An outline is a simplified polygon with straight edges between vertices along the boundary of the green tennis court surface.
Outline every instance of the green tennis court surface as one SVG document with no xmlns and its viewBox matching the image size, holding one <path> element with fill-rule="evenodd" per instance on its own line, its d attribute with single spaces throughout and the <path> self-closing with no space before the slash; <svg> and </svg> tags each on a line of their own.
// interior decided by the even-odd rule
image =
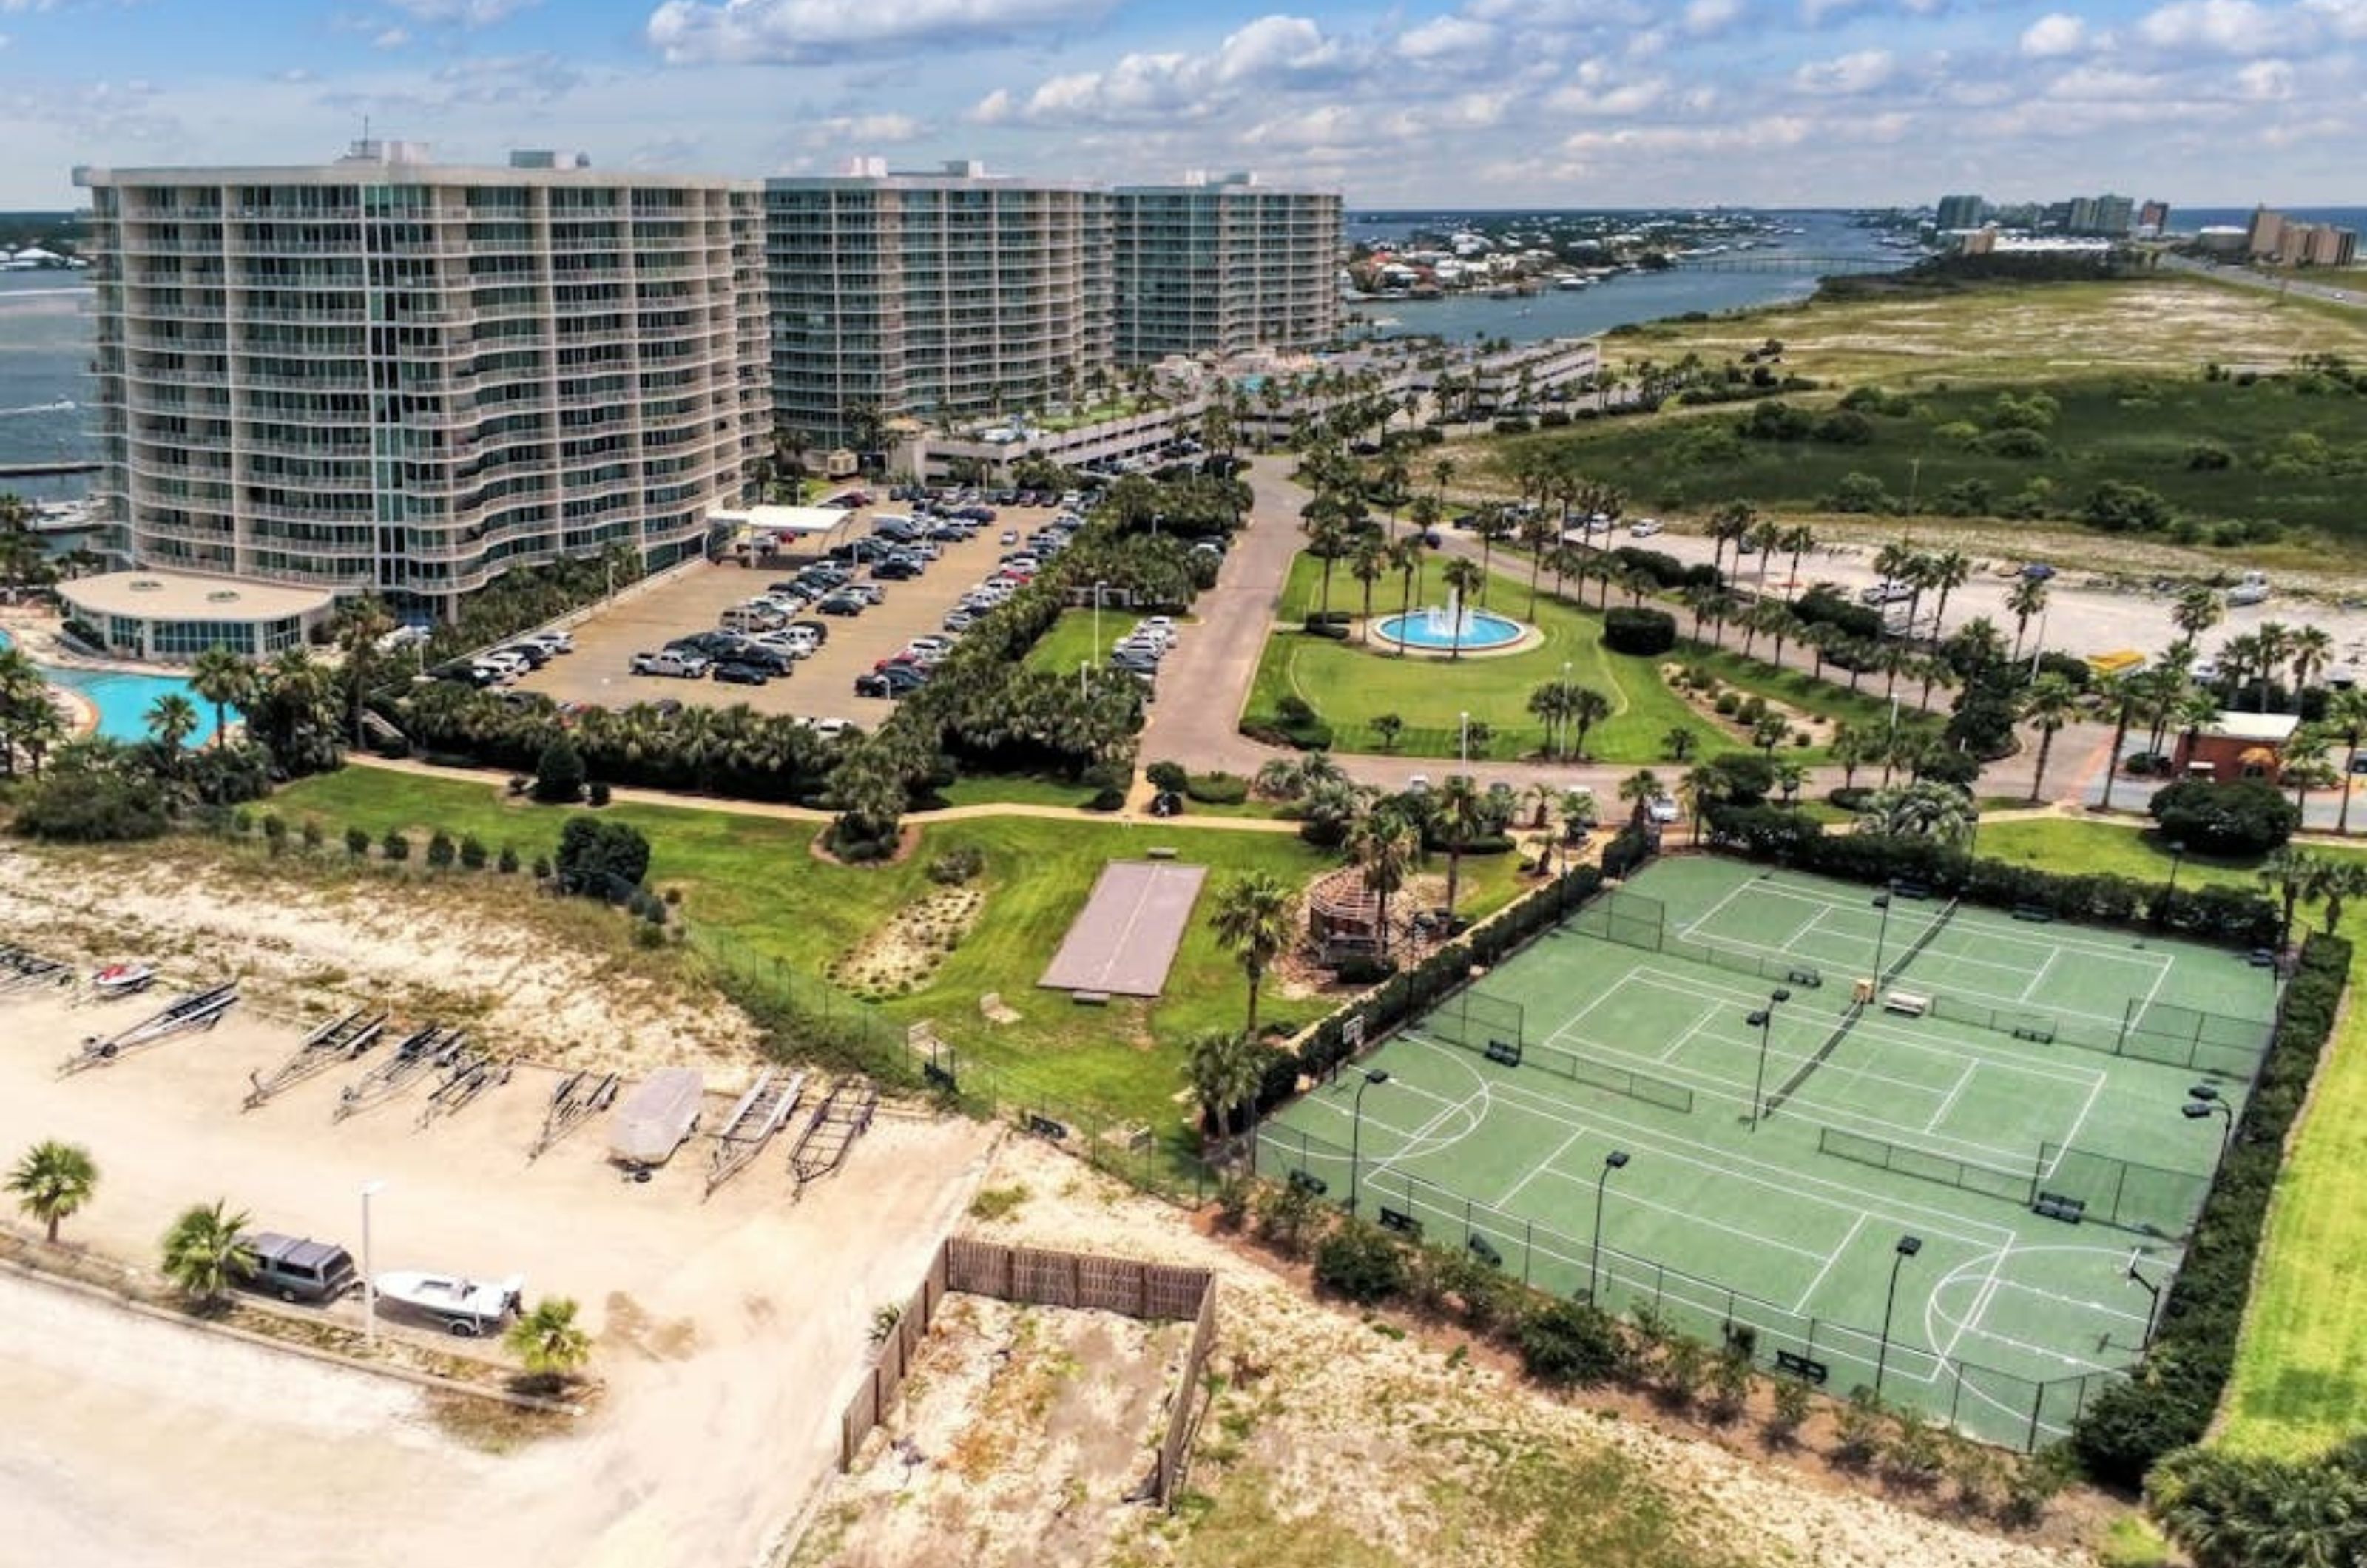
<svg viewBox="0 0 2367 1568">
<path fill-rule="evenodd" d="M 2236 1116 L 2268 1039 L 2275 976 L 2233 952 L 1983 909 L 1865 887 L 1697 856 L 1658 863 L 1501 964 L 1260 1131 L 1259 1170 L 1270 1179 L 1301 1178 L 1385 1224 L 1500 1259 L 1506 1272 L 1558 1293 L 1595 1292 L 1611 1311 L 1653 1302 L 1682 1330 L 1708 1339 L 1747 1329 L 1760 1362 L 1823 1377 L 1830 1393 L 1869 1383 L 1988 1439 L 2023 1448 L 2062 1436 L 2085 1400 L 2139 1357 L 2156 1288 L 2173 1274 L 2221 1149 L 2222 1119 L 2180 1114 L 2199 1082 Z"/>
</svg>

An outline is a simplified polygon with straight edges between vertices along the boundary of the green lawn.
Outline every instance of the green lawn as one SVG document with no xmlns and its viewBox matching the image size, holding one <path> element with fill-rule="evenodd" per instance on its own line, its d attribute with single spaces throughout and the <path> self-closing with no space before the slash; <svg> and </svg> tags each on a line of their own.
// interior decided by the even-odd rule
<svg viewBox="0 0 2367 1568">
<path fill-rule="evenodd" d="M 652 841 L 651 884 L 682 892 L 681 916 L 696 929 L 733 938 L 752 952 L 813 977 L 902 906 L 932 890 L 925 869 L 932 857 L 964 844 L 985 853 L 986 913 L 922 991 L 880 1005 L 895 1022 L 933 1018 L 946 1039 L 1060 1099 L 1167 1129 L 1179 1125 L 1182 1046 L 1196 1032 L 1240 1024 L 1247 987 L 1235 962 L 1218 948 L 1203 918 L 1191 925 L 1161 1001 L 1083 1009 L 1034 986 L 1106 860 L 1139 855 L 1150 845 L 1175 845 L 1185 862 L 1211 866 L 1210 893 L 1231 875 L 1264 869 L 1297 885 L 1338 861 L 1289 835 L 1196 829 L 1182 825 L 1009 817 L 944 822 L 925 828 L 919 851 L 898 865 L 857 869 L 823 863 L 810 852 L 816 824 L 700 809 L 617 804 L 603 813 L 641 829 Z M 357 767 L 287 787 L 273 803 L 292 823 L 316 818 L 335 844 L 349 823 L 379 837 L 391 828 L 475 834 L 490 846 L 513 845 L 527 861 L 555 846 L 562 814 L 509 801 L 475 779 L 439 780 Z M 1515 891 L 1512 856 L 1466 862 L 1466 911 L 1477 915 L 1502 907 Z M 1263 1016 L 1306 1022 L 1328 1009 L 1320 998 L 1284 999 L 1269 991 Z M 977 998 L 998 990 L 1023 1021 L 996 1030 L 981 1022 Z"/>
<path fill-rule="evenodd" d="M 2185 376 L 2064 378 L 2059 371 L 2033 384 L 2059 404 L 2041 457 L 1996 456 L 1952 427 L 1989 428 L 1999 389 L 1954 382 L 1915 389 L 1912 413 L 1869 415 L 1866 442 L 1748 439 L 1738 433 L 1750 406 L 1586 424 L 1496 444 L 1489 449 L 1500 469 L 1527 446 L 1571 454 L 1583 472 L 1618 476 L 1637 507 L 1670 511 L 1735 496 L 1783 512 L 1829 511 L 1846 475 L 1871 475 L 1897 502 L 1966 515 L 1999 515 L 2008 500 L 2044 481 L 2044 513 L 2072 518 L 2095 487 L 2109 480 L 2143 486 L 2161 495 L 2174 513 L 2205 525 L 2225 520 L 2285 525 L 2342 538 L 2357 538 L 2361 524 L 2346 474 L 2367 436 L 2367 398 L 2339 389 L 2313 395 L 2272 378 L 2250 386 Z M 1786 400 L 1817 412 L 1829 406 L 1843 383 Z M 1980 500 L 1965 505 L 1942 500 L 1959 484 L 1978 485 Z M 2195 455 L 2209 449 L 2225 466 L 2202 466 Z"/>
<path fill-rule="evenodd" d="M 1705 667 L 1724 686 L 1781 703 L 1819 718 L 1848 723 L 1867 729 L 1884 729 L 1889 722 L 1889 706 L 1880 696 L 1881 675 L 1870 676 L 1871 689 L 1852 694 L 1845 683 L 1818 680 L 1806 671 L 1774 666 L 1756 658 L 1744 658 L 1738 651 L 1688 640 L 1680 643 L 1677 656 L 1687 667 Z M 1916 689 L 1911 683 L 1903 685 L 1902 704 L 1910 703 Z M 1824 761 L 1826 753 L 1819 748 L 1802 756 Z M 1680 610 L 1680 625 L 1689 624 L 1689 617 Z"/>
<path fill-rule="evenodd" d="M 1409 756 L 1453 758 L 1458 753 L 1462 713 L 1493 727 L 1493 739 L 1474 757 L 1512 758 L 1541 749 L 1543 728 L 1524 707 L 1533 689 L 1564 675 L 1602 692 L 1614 705 L 1613 716 L 1589 732 L 1586 749 L 1595 761 L 1648 763 L 1667 761 L 1665 736 L 1679 727 L 1696 737 L 1698 757 L 1746 748 L 1669 692 L 1653 660 L 1610 653 L 1602 647 L 1600 615 L 1552 599 L 1549 578 L 1535 615 L 1542 644 L 1521 653 L 1452 660 L 1398 656 L 1381 647 L 1315 637 L 1292 628 L 1320 604 L 1320 564 L 1303 553 L 1295 563 L 1253 685 L 1246 719 L 1271 718 L 1281 697 L 1296 692 L 1335 728 L 1335 747 L 1342 751 L 1377 752 L 1385 750 L 1370 721 L 1394 712 L 1406 725 L 1395 750 Z M 1494 570 L 1487 604 L 1500 613 L 1529 619 L 1526 572 Z M 1362 614 L 1362 588 L 1343 570 L 1334 570 L 1331 606 Z M 1375 616 L 1397 610 L 1403 589 L 1393 580 L 1376 586 Z M 1442 601 L 1434 563 L 1417 585 L 1415 605 Z"/>
<path fill-rule="evenodd" d="M 2367 1250 L 2367 1017 L 2353 995 L 2337 1032 L 2278 1185 L 2217 1441 L 2238 1451 L 2295 1457 L 2315 1453 L 2358 1431 L 2359 1412 L 2367 1406 L 2367 1270 L 2359 1266 Z M 2035 820 L 1993 824 L 1980 832 L 1980 852 L 2067 870 L 2110 871 L 2149 879 L 2167 876 L 2170 861 L 2150 835 L 2111 824 Z M 2249 865 L 2204 862 L 2190 854 L 2180 868 L 2180 882 L 2220 882 L 2258 886 Z M 2367 919 L 2352 906 L 2340 929 L 2355 944 L 2367 941 Z M 2367 978 L 2363 958 L 2354 963 L 2353 987 Z M 2363 852 L 2313 849 L 2314 853 L 2355 854 Z"/>
<path fill-rule="evenodd" d="M 936 793 L 947 807 L 998 804 L 1035 805 L 1082 808 L 1096 792 L 1076 783 L 1037 776 L 998 774 L 964 775 Z"/>
<path fill-rule="evenodd" d="M 1105 607 L 1101 615 L 1102 637 L 1097 645 L 1094 634 L 1095 614 L 1090 609 L 1066 611 L 1036 642 L 1025 660 L 1025 667 L 1074 676 L 1082 664 L 1093 667 L 1098 678 L 1104 673 L 1110 647 L 1133 626 L 1138 617 L 1130 611 Z"/>
</svg>

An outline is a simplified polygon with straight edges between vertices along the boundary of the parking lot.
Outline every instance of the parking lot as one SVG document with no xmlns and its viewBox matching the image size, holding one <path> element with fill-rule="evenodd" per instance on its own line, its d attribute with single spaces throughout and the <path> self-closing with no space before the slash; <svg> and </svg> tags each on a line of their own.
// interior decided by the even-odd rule
<svg viewBox="0 0 2367 1568">
<path fill-rule="evenodd" d="M 885 601 L 858 616 L 800 615 L 828 627 L 828 639 L 818 653 L 763 686 L 725 685 L 709 680 L 633 674 L 629 664 L 635 652 L 657 652 L 671 639 L 714 628 L 720 613 L 788 577 L 820 552 L 785 551 L 769 563 L 706 565 L 597 612 L 572 630 L 574 649 L 518 680 L 517 686 L 555 699 L 618 707 L 669 698 L 722 707 L 743 702 L 759 712 L 850 720 L 867 728 L 878 725 L 893 708 L 889 699 L 855 695 L 854 680 L 920 634 L 936 632 L 963 593 L 996 570 L 1000 557 L 1014 547 L 998 543 L 1004 530 L 1016 529 L 1021 538 L 1059 513 L 1055 507 L 1004 507 L 969 540 L 942 543 L 942 556 L 918 579 L 880 584 Z M 870 509 L 837 538 L 858 537 L 868 532 Z M 893 514 L 911 509 L 884 503 L 876 512 Z"/>
</svg>

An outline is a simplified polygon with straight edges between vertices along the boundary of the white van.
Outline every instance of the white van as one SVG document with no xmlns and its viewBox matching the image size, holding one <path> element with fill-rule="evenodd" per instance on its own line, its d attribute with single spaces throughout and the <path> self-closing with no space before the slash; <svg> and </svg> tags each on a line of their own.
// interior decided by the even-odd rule
<svg viewBox="0 0 2367 1568">
<path fill-rule="evenodd" d="M 730 607 L 722 612 L 719 618 L 719 626 L 723 630 L 741 633 L 775 630 L 785 625 L 787 617 L 781 610 L 768 605 L 748 604 Z"/>
</svg>

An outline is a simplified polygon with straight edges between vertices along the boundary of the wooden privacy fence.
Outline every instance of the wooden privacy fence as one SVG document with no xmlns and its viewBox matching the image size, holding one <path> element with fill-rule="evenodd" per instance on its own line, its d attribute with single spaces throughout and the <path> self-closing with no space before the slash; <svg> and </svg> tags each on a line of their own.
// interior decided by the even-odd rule
<svg viewBox="0 0 2367 1568">
<path fill-rule="evenodd" d="M 1183 1479 L 1198 1403 L 1197 1393 L 1206 1360 L 1214 1347 L 1217 1321 L 1215 1280 L 1210 1270 L 948 1237 L 934 1254 L 921 1283 L 879 1343 L 878 1353 L 843 1413 L 839 1469 L 849 1470 L 864 1439 L 894 1405 L 905 1377 L 946 1293 L 957 1292 L 1026 1304 L 1113 1311 L 1145 1321 L 1195 1321 L 1195 1329 L 1160 1452 L 1153 1489 L 1161 1506 L 1172 1506 Z"/>
</svg>

